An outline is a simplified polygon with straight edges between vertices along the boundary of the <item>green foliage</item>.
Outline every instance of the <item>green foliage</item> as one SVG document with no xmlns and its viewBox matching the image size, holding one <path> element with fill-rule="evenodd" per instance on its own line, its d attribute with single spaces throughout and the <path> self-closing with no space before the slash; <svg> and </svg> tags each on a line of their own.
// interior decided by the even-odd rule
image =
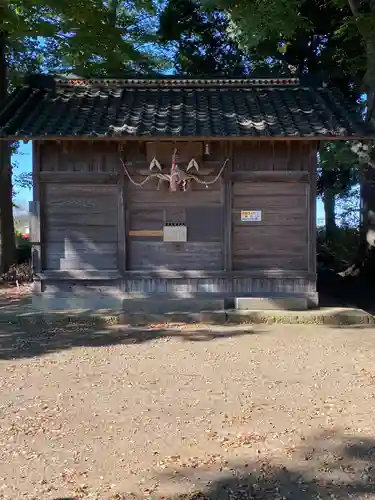
<svg viewBox="0 0 375 500">
<path fill-rule="evenodd" d="M 335 238 L 331 241 L 327 241 L 325 230 L 324 228 L 318 228 L 317 235 L 317 249 L 318 259 L 320 255 L 321 260 L 335 265 L 343 268 L 354 259 L 358 250 L 360 239 L 360 232 L 357 228 L 341 227 L 337 227 L 335 234 Z"/>
<path fill-rule="evenodd" d="M 229 24 L 228 19 L 224 12 L 217 9 L 209 9 L 203 10 L 199 4 L 193 0 L 169 0 L 160 15 L 159 37 L 162 43 L 170 46 L 171 50 L 175 50 L 176 56 L 174 62 L 174 68 L 179 75 L 200 76 L 210 76 L 214 75 L 233 76 L 243 76 L 246 72 L 246 57 L 239 49 L 238 45 L 226 35 Z"/>
<path fill-rule="evenodd" d="M 155 11 L 151 0 L 138 0 L 130 1 L 110 0 L 106 2 L 99 0 L 80 0 L 73 2 L 57 0 L 41 0 L 34 2 L 27 0 L 12 0 L 0 6 L 0 16 L 2 20 L 1 30 L 6 33 L 10 66 L 17 67 L 14 63 L 21 59 L 26 64 L 20 65 L 29 72 L 37 67 L 48 70 L 53 67 L 63 70 L 73 70 L 85 76 L 95 75 L 118 76 L 130 71 L 149 72 L 157 62 L 143 50 L 143 45 L 155 40 L 155 36 L 144 21 L 145 14 L 152 15 Z"/>
<path fill-rule="evenodd" d="M 353 151 L 349 142 L 332 142 L 324 145 L 319 154 L 318 163 L 318 178 L 317 189 L 318 195 L 323 195 L 324 189 L 328 188 L 337 196 L 344 198 L 350 195 L 353 187 L 359 182 L 360 162 L 358 157 Z"/>
<path fill-rule="evenodd" d="M 229 19 L 229 34 L 244 48 L 253 48 L 257 47 L 266 40 L 277 40 L 277 42 L 285 41 L 291 39 L 293 35 L 298 28 L 308 26 L 308 20 L 303 17 L 301 13 L 301 8 L 303 0 L 241 0 L 234 2 L 231 0 L 205 0 L 205 5 L 219 7 L 227 11 Z"/>
<path fill-rule="evenodd" d="M 340 196 L 337 201 L 337 215 L 336 213 L 337 224 L 341 227 L 354 228 L 358 228 L 360 224 L 360 192 L 359 185 L 356 185 L 347 196 Z"/>
<path fill-rule="evenodd" d="M 15 176 L 14 180 L 16 185 L 22 189 L 26 188 L 31 189 L 32 187 L 32 176 L 31 172 L 24 172 L 20 174 Z"/>
<path fill-rule="evenodd" d="M 17 194 L 19 189 L 27 189 L 31 190 L 33 185 L 32 177 L 32 173 L 30 172 L 23 172 L 19 174 L 14 174 L 14 168 L 18 168 L 16 167 L 18 166 L 13 163 L 12 168 L 13 166 L 13 176 L 12 180 L 13 190 L 13 199 Z M 20 208 L 14 203 L 13 202 L 13 207 L 16 208 Z"/>
<path fill-rule="evenodd" d="M 296 75 L 312 74 L 317 75 L 341 90 L 347 95 L 355 99 L 360 95 L 356 86 L 362 82 L 368 64 L 364 42 L 358 32 L 357 22 L 353 17 L 348 1 L 344 0 L 340 3 L 335 0 L 240 0 L 234 2 L 229 0 L 204 0 L 205 5 L 209 4 L 224 9 L 230 20 L 228 30 L 229 34 L 238 44 L 242 50 L 248 53 L 251 57 L 262 58 L 272 65 L 273 73 Z"/>
</svg>

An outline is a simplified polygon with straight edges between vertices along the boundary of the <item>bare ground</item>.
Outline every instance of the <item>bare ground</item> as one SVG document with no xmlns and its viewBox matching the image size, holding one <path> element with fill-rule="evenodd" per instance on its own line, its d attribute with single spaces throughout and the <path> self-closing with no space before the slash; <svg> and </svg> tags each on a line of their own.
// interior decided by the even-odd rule
<svg viewBox="0 0 375 500">
<path fill-rule="evenodd" d="M 22 312 L 28 312 L 31 305 L 32 283 L 17 285 L 2 282 L 0 278 L 0 314 L 4 311 L 17 311 L 22 309 Z"/>
<path fill-rule="evenodd" d="M 243 328 L 203 327 L 197 330 L 177 326 L 127 330 L 119 327 L 104 331 L 95 331 L 83 325 L 73 324 L 61 330 L 57 328 L 24 332 L 11 325 L 0 325 L 0 499 L 143 499 L 172 498 L 176 495 L 195 500 L 202 499 L 363 499 L 375 498 L 375 330 L 371 328 L 343 329 L 308 326 L 291 326 Z"/>
</svg>

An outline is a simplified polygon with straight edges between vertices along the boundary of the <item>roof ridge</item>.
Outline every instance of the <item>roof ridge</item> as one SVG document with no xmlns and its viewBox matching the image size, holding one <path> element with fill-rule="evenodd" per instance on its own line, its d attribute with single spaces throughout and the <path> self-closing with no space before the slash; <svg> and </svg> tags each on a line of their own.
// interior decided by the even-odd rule
<svg viewBox="0 0 375 500">
<path fill-rule="evenodd" d="M 177 88 L 200 87 L 241 87 L 264 86 L 297 86 L 301 84 L 299 78 L 270 78 L 226 77 L 162 77 L 151 78 L 149 77 L 125 78 L 83 78 L 72 75 L 66 76 L 54 75 L 31 75 L 27 80 L 27 84 L 41 88 L 62 87 L 144 87 L 148 88 L 153 87 L 168 87 Z"/>
<path fill-rule="evenodd" d="M 284 79 L 238 78 L 184 78 L 162 79 L 141 79 L 137 78 L 119 79 L 96 78 L 94 79 L 67 79 L 69 80 L 60 79 L 56 80 L 56 86 L 72 86 L 76 87 L 93 86 L 97 85 L 109 87 L 162 87 L 185 88 L 190 86 L 205 87 L 223 87 L 242 86 L 240 87 L 255 86 L 284 85 L 299 85 L 299 79 L 295 78 Z"/>
</svg>

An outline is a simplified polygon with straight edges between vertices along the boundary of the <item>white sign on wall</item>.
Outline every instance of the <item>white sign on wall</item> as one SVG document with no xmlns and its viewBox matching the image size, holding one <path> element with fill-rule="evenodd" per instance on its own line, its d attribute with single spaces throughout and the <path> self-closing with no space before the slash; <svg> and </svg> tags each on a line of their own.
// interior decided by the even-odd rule
<svg viewBox="0 0 375 500">
<path fill-rule="evenodd" d="M 179 225 L 173 226 L 165 225 L 163 228 L 163 241 L 166 242 L 186 242 L 187 240 L 187 227 L 183 225 Z"/>
<path fill-rule="evenodd" d="M 245 210 L 241 211 L 241 222 L 261 222 L 262 218 L 262 213 L 260 210 L 254 211 Z"/>
</svg>

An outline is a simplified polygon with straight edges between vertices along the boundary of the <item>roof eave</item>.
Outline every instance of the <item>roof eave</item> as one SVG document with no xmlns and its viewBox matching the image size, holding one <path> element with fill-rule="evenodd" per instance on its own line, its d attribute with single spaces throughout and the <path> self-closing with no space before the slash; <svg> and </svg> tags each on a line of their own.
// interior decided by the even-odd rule
<svg viewBox="0 0 375 500">
<path fill-rule="evenodd" d="M 170 142 L 203 141 L 293 141 L 369 141 L 374 139 L 373 135 L 339 136 L 320 135 L 300 136 L 150 136 L 147 135 L 143 136 L 55 136 L 51 135 L 35 136 L 15 136 L 0 137 L 0 141 L 21 141 L 25 142 L 34 141 L 94 141 L 120 142 L 137 141 L 141 142 L 152 141 Z"/>
</svg>

